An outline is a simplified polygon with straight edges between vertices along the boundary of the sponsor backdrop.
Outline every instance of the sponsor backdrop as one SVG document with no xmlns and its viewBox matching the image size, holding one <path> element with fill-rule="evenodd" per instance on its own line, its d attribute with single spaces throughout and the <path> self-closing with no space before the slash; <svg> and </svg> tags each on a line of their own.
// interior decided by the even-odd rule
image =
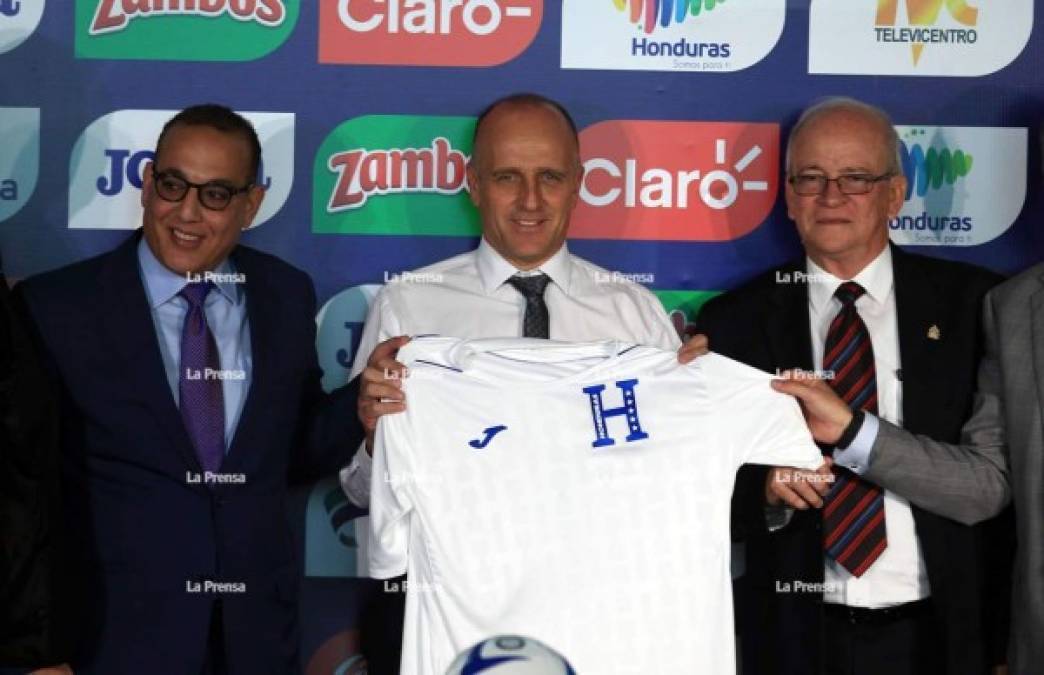
<svg viewBox="0 0 1044 675">
<path fill-rule="evenodd" d="M 683 333 L 703 300 L 800 251 L 780 201 L 782 141 L 801 108 L 823 95 L 846 94 L 881 105 L 893 113 L 902 141 L 902 162 L 911 184 L 902 213 L 892 224 L 893 241 L 927 254 L 974 262 L 1011 274 L 1044 257 L 1039 132 L 1044 110 L 1044 38 L 1035 20 L 1044 3 L 1017 0 L 0 0 L 0 248 L 8 276 L 16 279 L 110 249 L 140 224 L 141 173 L 164 119 L 190 103 L 213 100 L 230 104 L 256 123 L 265 151 L 259 179 L 269 194 L 245 242 L 283 257 L 312 274 L 323 306 L 317 318 L 325 387 L 344 383 L 369 303 L 380 284 L 400 273 L 473 247 L 479 227 L 463 186 L 475 114 L 492 98 L 522 89 L 543 92 L 563 102 L 576 116 L 587 173 L 572 229 L 572 250 L 654 289 Z M 361 576 L 366 522 L 329 479 L 298 493 L 290 515 L 300 539 L 304 573 L 302 665 L 309 675 L 362 672 L 359 629 L 364 606 L 384 589 Z"/>
</svg>

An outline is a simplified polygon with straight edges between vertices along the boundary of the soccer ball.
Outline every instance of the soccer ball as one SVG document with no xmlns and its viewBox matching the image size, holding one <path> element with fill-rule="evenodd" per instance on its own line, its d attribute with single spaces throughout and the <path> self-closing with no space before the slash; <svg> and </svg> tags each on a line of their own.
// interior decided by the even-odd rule
<svg viewBox="0 0 1044 675">
<path fill-rule="evenodd" d="M 564 657 L 542 643 L 532 638 L 510 635 L 502 635 L 489 638 L 478 643 L 458 655 L 446 672 L 446 675 L 473 675 L 489 673 L 491 675 L 576 675 L 575 671 Z"/>
</svg>

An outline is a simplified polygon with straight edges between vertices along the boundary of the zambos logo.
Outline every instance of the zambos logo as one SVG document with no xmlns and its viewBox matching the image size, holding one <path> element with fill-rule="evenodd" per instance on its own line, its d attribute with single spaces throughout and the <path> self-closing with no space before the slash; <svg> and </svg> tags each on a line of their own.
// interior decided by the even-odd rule
<svg viewBox="0 0 1044 675">
<path fill-rule="evenodd" d="M 178 112 L 174 110 L 121 110 L 107 114 L 91 123 L 83 132 L 74 146 L 70 162 L 69 227 L 75 229 L 136 229 L 141 223 L 141 203 L 142 173 L 147 163 L 153 159 L 156 141 L 163 125 Z M 286 201 L 293 181 L 294 133 L 295 119 L 294 113 L 242 112 L 255 128 L 262 147 L 262 162 L 256 182 L 265 188 L 266 195 L 251 227 L 255 227 L 274 216 Z"/>
<path fill-rule="evenodd" d="M 44 10 L 45 0 L 0 0 L 0 54 L 7 52 L 17 47 L 33 34 L 39 23 Z"/>
<path fill-rule="evenodd" d="M 1026 187 L 1027 134 L 1025 129 L 966 127 L 895 127 L 901 138 L 900 157 L 903 172 L 908 182 L 906 200 L 898 217 L 890 222 L 892 240 L 900 244 L 943 245 L 977 245 L 1002 235 L 1015 221 L 1023 206 Z"/>
<path fill-rule="evenodd" d="M 967 0 L 813 0 L 809 14 L 809 73 L 970 76 L 979 76 L 991 73 L 1011 63 L 1027 45 L 1033 25 L 1034 0 L 1010 0 L 987 2 Z"/>
<path fill-rule="evenodd" d="M 563 68 L 642 70 L 681 70 L 711 72 L 728 72 L 746 68 L 761 60 L 771 51 L 782 33 L 786 13 L 785 0 L 759 0 L 755 3 L 719 0 L 577 0 L 562 0 L 562 51 L 561 64 Z"/>
<path fill-rule="evenodd" d="M 263 57 L 284 43 L 297 22 L 300 0 L 76 0 L 75 54 L 81 58 L 186 60 L 191 61 L 244 61 Z"/>
<path fill-rule="evenodd" d="M 313 231 L 320 233 L 429 235 L 477 235 L 480 230 L 479 218 L 466 193 L 466 170 L 474 127 L 474 117 L 429 117 L 373 115 L 351 119 L 338 126 L 321 145 L 314 164 Z"/>
<path fill-rule="evenodd" d="M 688 19 L 696 17 L 704 10 L 712 10 L 718 5 L 722 4 L 727 0 L 612 0 L 617 10 L 628 13 L 631 22 L 640 25 L 646 34 L 653 33 L 659 16 L 659 24 L 665 28 L 673 24 L 680 24 Z"/>
<path fill-rule="evenodd" d="M 536 36 L 542 22 L 543 0 L 427 0 L 423 3 L 412 0 L 320 0 L 319 59 L 320 63 L 343 63 L 432 66 L 492 66 L 511 60 L 523 52 Z"/>
<path fill-rule="evenodd" d="M 580 192 L 580 200 L 572 221 L 570 235 L 579 238 L 704 241 L 723 241 L 743 236 L 762 223 L 773 206 L 778 188 L 779 126 L 771 124 L 629 121 L 606 121 L 584 130 L 580 135 L 585 174 Z"/>
</svg>

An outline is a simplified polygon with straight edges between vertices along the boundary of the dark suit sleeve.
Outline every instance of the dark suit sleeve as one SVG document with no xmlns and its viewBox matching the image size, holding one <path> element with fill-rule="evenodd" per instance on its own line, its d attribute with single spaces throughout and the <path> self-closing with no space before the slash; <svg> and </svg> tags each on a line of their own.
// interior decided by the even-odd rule
<svg viewBox="0 0 1044 675">
<path fill-rule="evenodd" d="M 0 275 L 0 458 L 0 616 L 0 665 L 35 667 L 54 665 L 70 660 L 68 613 L 64 611 L 71 600 L 63 583 L 61 539 L 58 405 L 53 384 L 45 370 L 24 303 L 8 297 L 6 280 Z"/>
<path fill-rule="evenodd" d="M 307 344 L 302 346 L 309 354 L 300 413 L 301 430 L 298 450 L 291 459 L 289 477 L 291 483 L 308 482 L 333 474 L 349 463 L 365 436 L 357 414 L 358 378 L 327 395 L 321 388 L 321 372 L 316 351 L 316 330 L 314 318 L 316 311 L 316 295 L 310 279 L 305 276 L 301 293 L 307 321 Z"/>
</svg>

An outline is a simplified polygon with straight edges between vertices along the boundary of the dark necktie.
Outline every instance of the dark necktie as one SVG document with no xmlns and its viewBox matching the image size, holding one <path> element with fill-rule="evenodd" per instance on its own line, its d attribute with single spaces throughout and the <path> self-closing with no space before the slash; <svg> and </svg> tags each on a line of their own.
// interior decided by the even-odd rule
<svg viewBox="0 0 1044 675">
<path fill-rule="evenodd" d="M 205 298 L 214 286 L 211 282 L 194 282 L 186 285 L 179 293 L 189 304 L 182 331 L 179 382 L 180 413 L 187 432 L 194 446 L 202 468 L 206 471 L 216 472 L 220 468 L 225 449 L 224 428 L 225 421 L 223 395 L 220 379 L 214 376 L 207 377 L 207 370 L 216 371 L 220 368 L 218 349 L 213 335 L 208 326 L 204 309 Z"/>
<path fill-rule="evenodd" d="M 506 281 L 517 289 L 525 298 L 526 304 L 524 319 L 524 337 L 549 338 L 549 316 L 547 306 L 544 300 L 544 292 L 550 280 L 546 274 L 541 273 L 533 276 L 513 276 Z"/>
<path fill-rule="evenodd" d="M 824 547 L 826 554 L 857 577 L 861 577 L 887 546 L 883 490 L 853 473 L 835 465 L 835 482 L 826 498 L 823 510 L 824 526 Z M 842 306 L 830 325 L 824 349 L 823 368 L 835 375 L 829 382 L 837 394 L 853 409 L 860 409 L 872 413 L 877 413 L 877 394 L 873 347 L 868 329 L 856 310 L 855 302 L 866 291 L 856 282 L 844 282 L 835 293 Z"/>
</svg>

